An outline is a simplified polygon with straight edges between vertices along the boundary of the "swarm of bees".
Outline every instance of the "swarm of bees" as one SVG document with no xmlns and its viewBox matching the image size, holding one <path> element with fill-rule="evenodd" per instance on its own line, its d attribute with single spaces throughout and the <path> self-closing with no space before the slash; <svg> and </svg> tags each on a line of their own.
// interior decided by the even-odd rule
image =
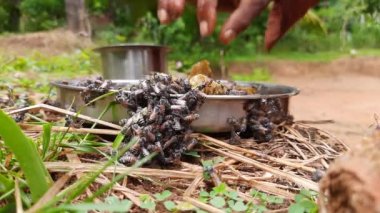
<svg viewBox="0 0 380 213">
<path fill-rule="evenodd" d="M 125 142 L 129 142 L 133 136 L 139 139 L 119 160 L 123 164 L 132 164 L 143 157 L 155 152 L 158 153 L 157 158 L 161 164 L 174 164 L 179 161 L 182 154 L 187 151 L 192 149 L 198 142 L 196 139 L 191 137 L 191 132 L 190 124 L 195 120 L 199 118 L 197 112 L 204 102 L 204 97 L 200 91 L 196 89 L 192 89 L 187 79 L 174 79 L 169 75 L 157 73 L 150 76 L 136 85 L 131 86 L 128 90 L 120 90 L 116 97 L 116 101 L 126 108 L 132 113 L 129 118 L 121 120 L 119 124 L 123 126 L 122 132 L 125 136 Z"/>
<path fill-rule="evenodd" d="M 278 98 L 273 98 L 271 99 L 263 99 L 253 100 L 246 103 L 245 102 L 244 109 L 246 112 L 246 116 L 242 118 L 238 119 L 233 118 L 229 118 L 227 122 L 231 125 L 231 137 L 229 141 L 230 143 L 235 144 L 240 142 L 241 138 L 252 138 L 259 142 L 268 142 L 273 139 L 274 131 L 277 126 L 281 124 L 287 124 L 293 122 L 293 117 L 285 112 L 280 99 Z"/>
<path fill-rule="evenodd" d="M 80 94 L 83 100 L 86 104 L 89 103 L 96 98 L 102 95 L 107 93 L 111 88 L 111 81 L 101 79 L 103 78 L 101 77 L 97 77 L 96 79 L 92 80 L 88 79 L 79 83 L 77 86 L 81 86 L 86 88 L 80 93 Z"/>
<path fill-rule="evenodd" d="M 157 153 L 156 159 L 163 165 L 179 163 L 183 153 L 190 150 L 198 143 L 197 139 L 191 137 L 192 130 L 190 126 L 192 122 L 199 118 L 198 112 L 205 100 L 204 94 L 221 95 L 248 95 L 257 93 L 256 88 L 239 86 L 235 83 L 224 83 L 210 79 L 202 74 L 197 74 L 188 79 L 176 78 L 166 74 L 157 73 L 148 76 L 137 84 L 119 90 L 116 96 L 116 102 L 126 108 L 129 114 L 128 118 L 122 119 L 119 124 L 123 127 L 122 132 L 125 136 L 124 144 L 128 143 L 133 138 L 137 138 L 137 142 L 118 160 L 123 164 L 130 165 L 152 153 Z M 260 99 L 247 102 L 244 107 L 247 116 L 239 119 L 233 118 L 226 120 L 231 126 L 231 134 L 230 143 L 239 143 L 242 138 L 252 138 L 259 142 L 267 142 L 273 140 L 273 132 L 278 125 L 285 122 L 292 122 L 292 117 L 285 112 L 280 99 Z M 100 78 L 80 83 L 87 88 L 81 94 L 86 103 L 99 96 L 108 92 L 111 87 L 111 82 Z M 67 123 L 71 125 L 80 124 L 71 118 L 66 118 Z"/>
</svg>

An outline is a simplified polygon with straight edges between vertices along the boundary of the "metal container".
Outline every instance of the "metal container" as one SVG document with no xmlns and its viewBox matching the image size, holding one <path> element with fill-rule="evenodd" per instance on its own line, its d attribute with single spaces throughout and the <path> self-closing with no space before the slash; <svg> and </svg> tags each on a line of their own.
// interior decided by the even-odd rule
<svg viewBox="0 0 380 213">
<path fill-rule="evenodd" d="M 106 46 L 95 49 L 95 51 L 99 52 L 101 56 L 103 76 L 106 79 L 143 79 L 145 75 L 147 75 L 153 72 L 167 72 L 166 55 L 167 57 L 167 47 L 158 45 L 140 44 L 119 44 L 121 45 Z"/>
<path fill-rule="evenodd" d="M 227 132 L 230 130 L 230 126 L 226 122 L 228 118 L 232 117 L 239 118 L 245 116 L 245 112 L 243 107 L 246 102 L 259 99 L 279 98 L 281 103 L 283 113 L 288 114 L 289 97 L 299 94 L 299 90 L 293 87 L 281 85 L 261 83 L 239 83 L 237 84 L 246 86 L 250 85 L 256 87 L 258 91 L 258 93 L 254 95 L 236 96 L 238 95 L 206 95 L 205 103 L 198 112 L 200 114 L 200 118 L 192 123 L 192 128 L 198 132 L 210 133 Z M 57 100 L 61 105 L 63 107 L 67 108 L 73 103 L 73 105 L 77 110 L 81 110 L 82 114 L 97 118 L 101 113 L 109 104 L 114 102 L 114 95 L 109 96 L 96 102 L 93 105 L 81 107 L 85 105 L 79 93 L 84 89 L 84 87 L 71 86 L 72 82 L 68 84 L 64 84 L 60 81 L 51 83 L 57 88 Z M 102 120 L 116 123 L 129 116 L 128 110 L 127 110 L 118 104 L 111 104 L 113 105 L 110 109 L 102 118 Z M 115 88 L 126 87 L 130 85 L 136 84 L 140 81 L 134 80 L 114 80 L 113 83 Z"/>
</svg>

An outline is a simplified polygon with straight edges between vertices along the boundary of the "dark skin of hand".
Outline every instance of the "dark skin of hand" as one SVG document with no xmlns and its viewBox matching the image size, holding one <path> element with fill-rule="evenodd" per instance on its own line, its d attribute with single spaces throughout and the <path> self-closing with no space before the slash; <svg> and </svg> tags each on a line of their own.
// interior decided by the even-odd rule
<svg viewBox="0 0 380 213">
<path fill-rule="evenodd" d="M 218 11 L 231 12 L 230 16 L 224 24 L 220 33 L 220 40 L 225 44 L 229 44 L 236 36 L 247 28 L 250 24 L 260 13 L 266 9 L 271 0 L 190 0 L 189 2 L 196 5 L 197 9 L 197 16 L 199 24 L 201 36 L 205 37 L 213 33 L 216 23 Z M 271 49 L 278 40 L 300 19 L 306 14 L 307 10 L 317 4 L 319 0 L 274 0 L 273 3 L 274 3 L 268 18 L 267 27 L 265 34 L 265 45 L 267 49 Z M 158 16 L 162 24 L 168 24 L 180 17 L 184 10 L 186 4 L 185 0 L 159 0 L 158 12 Z"/>
</svg>

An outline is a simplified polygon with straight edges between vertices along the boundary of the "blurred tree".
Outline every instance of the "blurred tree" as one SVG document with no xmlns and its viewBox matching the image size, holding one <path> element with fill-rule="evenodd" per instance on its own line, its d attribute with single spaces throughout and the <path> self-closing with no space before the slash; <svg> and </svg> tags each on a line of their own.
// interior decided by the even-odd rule
<svg viewBox="0 0 380 213">
<path fill-rule="evenodd" d="M 34 31 L 47 30 L 55 28 L 60 26 L 64 23 L 65 19 L 65 7 L 64 0 L 22 0 L 20 4 L 20 8 L 22 16 L 20 27 L 20 31 Z"/>
<path fill-rule="evenodd" d="M 1 18 L 0 25 L 0 30 L 7 31 L 15 32 L 19 30 L 21 14 L 19 7 L 21 0 L 0 0 L 0 20 Z"/>
<path fill-rule="evenodd" d="M 89 18 L 86 7 L 85 0 L 65 0 L 66 16 L 68 29 L 76 33 L 78 33 L 85 36 L 91 36 L 91 26 L 89 20 Z"/>
</svg>

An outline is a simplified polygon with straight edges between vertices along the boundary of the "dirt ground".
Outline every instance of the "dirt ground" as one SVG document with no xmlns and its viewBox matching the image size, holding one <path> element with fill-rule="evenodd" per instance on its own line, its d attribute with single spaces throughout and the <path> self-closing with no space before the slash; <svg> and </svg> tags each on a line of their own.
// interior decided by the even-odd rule
<svg viewBox="0 0 380 213">
<path fill-rule="evenodd" d="M 73 51 L 77 49 L 93 47 L 94 46 L 90 39 L 86 37 L 79 36 L 71 32 L 63 29 L 50 30 L 52 31 L 30 33 L 22 34 L 18 34 L 14 35 L 12 34 L 0 37 L 0 53 L 8 55 L 30 55 L 36 53 L 40 53 L 46 55 L 53 55 L 60 54 L 64 52 L 69 52 Z"/>
<path fill-rule="evenodd" d="M 315 125 L 330 132 L 337 137 L 345 141 L 348 145 L 352 146 L 360 141 L 363 137 L 371 132 L 371 125 L 375 124 L 374 114 L 380 115 L 380 57 L 361 57 L 359 58 L 343 58 L 329 63 L 313 62 L 291 62 L 287 61 L 265 62 L 258 64 L 246 64 L 232 65 L 231 69 L 239 72 L 250 71 L 256 66 L 267 67 L 274 76 L 274 81 L 278 83 L 292 85 L 299 88 L 301 92 L 299 95 L 291 99 L 291 113 L 295 116 L 296 120 L 310 120 L 314 121 L 327 120 L 333 120 L 329 123 Z"/>
</svg>

